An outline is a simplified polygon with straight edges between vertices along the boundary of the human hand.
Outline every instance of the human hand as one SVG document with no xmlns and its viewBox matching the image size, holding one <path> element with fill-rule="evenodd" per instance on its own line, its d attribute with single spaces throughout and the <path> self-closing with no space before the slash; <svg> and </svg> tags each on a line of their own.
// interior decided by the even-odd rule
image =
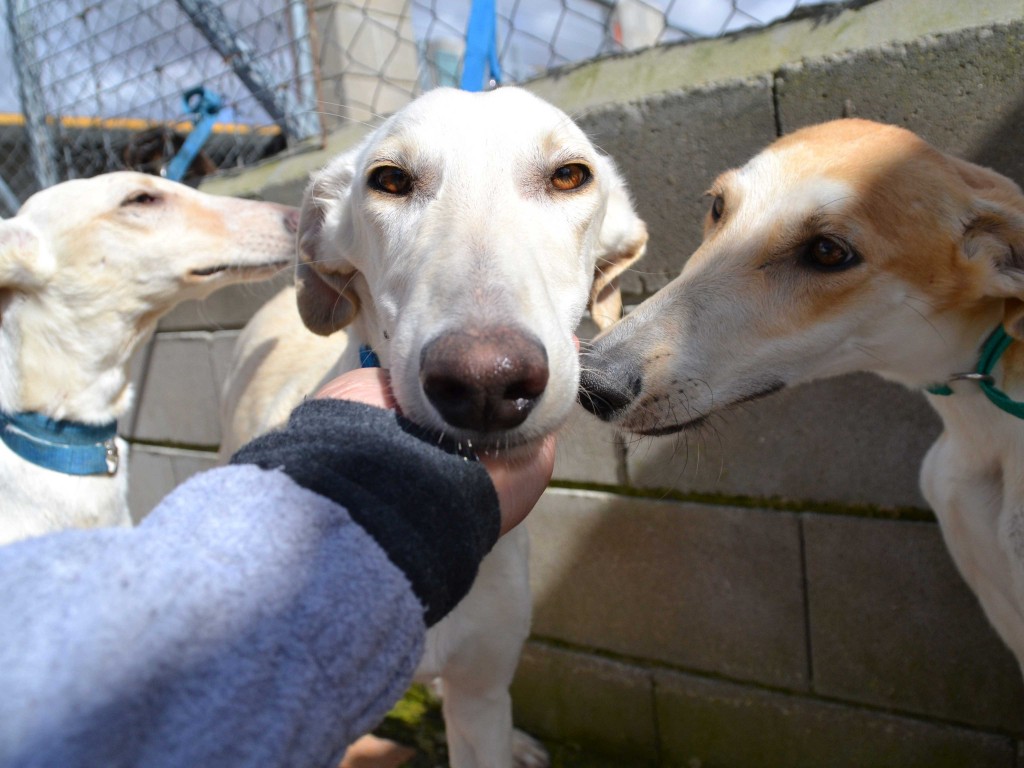
<svg viewBox="0 0 1024 768">
<path fill-rule="evenodd" d="M 512 455 L 481 455 L 481 463 L 488 472 L 497 493 L 501 514 L 500 534 L 505 534 L 521 522 L 534 507 L 552 477 L 555 454 L 555 437 L 551 434 L 540 445 L 525 452 L 521 450 Z M 366 368 L 348 372 L 326 383 L 315 396 L 349 400 L 391 410 L 399 410 L 391 389 L 389 373 L 386 369 Z"/>
</svg>

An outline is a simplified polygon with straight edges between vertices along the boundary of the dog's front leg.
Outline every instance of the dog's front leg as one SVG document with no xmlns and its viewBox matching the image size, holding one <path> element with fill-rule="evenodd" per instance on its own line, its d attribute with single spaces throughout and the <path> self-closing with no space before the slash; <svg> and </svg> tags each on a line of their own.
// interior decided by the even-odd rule
<svg viewBox="0 0 1024 768">
<path fill-rule="evenodd" d="M 530 624 L 531 606 L 528 567 L 528 536 L 524 527 L 519 527 L 500 539 L 482 564 L 471 591 L 455 610 L 432 630 L 427 654 L 441 661 L 438 666 L 443 685 L 443 709 L 451 768 L 506 768 L 547 766 L 547 755 L 529 737 L 513 739 L 511 700 L 508 692 Z"/>
</svg>

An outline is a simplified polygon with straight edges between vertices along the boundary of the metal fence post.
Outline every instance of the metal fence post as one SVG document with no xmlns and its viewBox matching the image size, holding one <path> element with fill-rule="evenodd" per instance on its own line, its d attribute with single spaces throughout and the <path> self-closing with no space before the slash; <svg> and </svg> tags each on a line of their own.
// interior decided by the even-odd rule
<svg viewBox="0 0 1024 768">
<path fill-rule="evenodd" d="M 289 8 L 293 45 L 296 62 L 296 78 L 302 110 L 298 117 L 308 122 L 307 137 L 320 132 L 321 122 L 318 112 L 319 105 L 315 77 L 315 61 L 312 42 L 310 23 L 311 14 L 305 0 L 289 0 Z"/>
<path fill-rule="evenodd" d="M 300 106 L 289 90 L 275 90 L 273 74 L 267 69 L 250 43 L 238 35 L 220 9 L 210 0 L 176 0 L 178 5 L 215 50 L 228 61 L 236 74 L 270 116 L 290 136 L 297 139 L 304 139 L 316 134 L 315 114 L 311 114 Z"/>
<path fill-rule="evenodd" d="M 41 189 L 50 186 L 60 181 L 56 163 L 53 140 L 47 122 L 46 109 L 42 94 L 40 70 L 33 42 L 34 32 L 27 0 L 7 0 L 7 22 L 12 42 L 12 50 L 19 83 L 19 94 L 36 182 Z"/>
</svg>

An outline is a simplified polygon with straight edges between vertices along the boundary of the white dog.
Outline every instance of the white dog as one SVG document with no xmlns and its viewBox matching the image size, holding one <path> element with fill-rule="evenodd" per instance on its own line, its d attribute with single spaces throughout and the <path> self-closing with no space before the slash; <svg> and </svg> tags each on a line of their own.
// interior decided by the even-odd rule
<svg viewBox="0 0 1024 768">
<path fill-rule="evenodd" d="M 301 398 L 338 373 L 359 367 L 360 346 L 390 369 L 396 402 L 408 418 L 483 451 L 514 451 L 559 429 L 575 401 L 579 369 L 573 334 L 589 301 L 600 322 L 620 314 L 617 276 L 644 251 L 647 234 L 614 167 L 565 114 L 523 90 L 510 88 L 479 94 L 442 89 L 427 93 L 384 123 L 354 150 L 337 158 L 313 178 L 302 208 L 297 286 L 271 301 L 242 333 L 225 391 L 224 453 L 281 422 Z M 483 564 L 469 596 L 430 633 L 419 677 L 443 679 L 445 718 L 452 766 L 506 768 L 514 765 L 509 687 L 530 622 L 526 532 L 520 527 L 500 540 Z M 524 742 L 515 747 L 520 764 L 544 764 L 547 758 Z"/>
<path fill-rule="evenodd" d="M 601 416 L 640 434 L 666 434 L 695 426 L 715 412 L 801 382 L 856 371 L 871 371 L 929 395 L 946 428 L 924 460 L 920 482 L 958 568 L 980 599 L 987 616 L 1020 661 L 1024 659 L 1024 407 L 1024 239 L 1024 196 L 1014 183 L 996 173 L 940 153 L 906 130 L 860 120 L 843 120 L 800 130 L 776 142 L 744 167 L 724 174 L 713 184 L 704 241 L 675 280 L 602 337 L 585 356 L 581 401 Z"/>
<path fill-rule="evenodd" d="M 65 528 L 131 524 L 128 511 L 125 444 L 115 436 L 117 419 L 129 409 L 131 394 L 128 365 L 133 352 L 152 333 L 159 318 L 182 300 L 202 297 L 229 283 L 266 278 L 292 262 L 298 212 L 275 204 L 210 196 L 170 181 L 134 172 L 120 172 L 62 183 L 33 195 L 14 218 L 0 224 L 0 543 Z"/>
</svg>

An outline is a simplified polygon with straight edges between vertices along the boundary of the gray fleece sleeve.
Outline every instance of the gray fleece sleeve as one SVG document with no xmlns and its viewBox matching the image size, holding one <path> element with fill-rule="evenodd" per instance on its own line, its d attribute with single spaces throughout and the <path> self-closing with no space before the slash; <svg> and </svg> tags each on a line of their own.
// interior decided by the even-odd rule
<svg viewBox="0 0 1024 768">
<path fill-rule="evenodd" d="M 290 766 L 316 768 L 336 765 L 347 743 L 373 727 L 406 689 L 422 652 L 425 608 L 436 593 L 449 604 L 457 590 L 419 587 L 420 596 L 388 550 L 404 537 L 378 533 L 380 543 L 335 500 L 295 482 L 265 445 L 260 454 L 267 469 L 244 463 L 200 474 L 178 488 L 136 529 L 69 531 L 16 543 L 0 549 L 0 743 L 0 766 Z M 390 485 L 380 514 L 402 518 L 395 530 L 408 532 L 422 546 L 460 534 L 440 528 L 440 507 L 426 527 L 417 525 L 418 487 L 402 506 Z M 335 442 L 361 439 L 343 430 L 346 409 L 312 409 L 318 423 L 331 420 Z M 451 455 L 447 484 L 475 483 L 483 470 Z M 366 471 L 355 467 L 349 482 L 361 489 L 363 514 L 369 516 L 378 476 L 361 482 Z M 391 444 L 390 461 L 415 473 L 417 447 Z M 413 566 L 421 583 L 445 577 L 436 564 Z M 492 487 L 480 504 L 495 531 L 497 512 Z M 391 432 L 380 413 L 370 414 L 366 429 Z M 494 542 L 489 534 L 479 536 L 478 559 Z M 301 443 L 304 426 L 292 423 L 287 430 Z M 390 484 L 402 487 L 401 469 Z M 444 482 L 434 492 L 448 499 Z"/>
</svg>

